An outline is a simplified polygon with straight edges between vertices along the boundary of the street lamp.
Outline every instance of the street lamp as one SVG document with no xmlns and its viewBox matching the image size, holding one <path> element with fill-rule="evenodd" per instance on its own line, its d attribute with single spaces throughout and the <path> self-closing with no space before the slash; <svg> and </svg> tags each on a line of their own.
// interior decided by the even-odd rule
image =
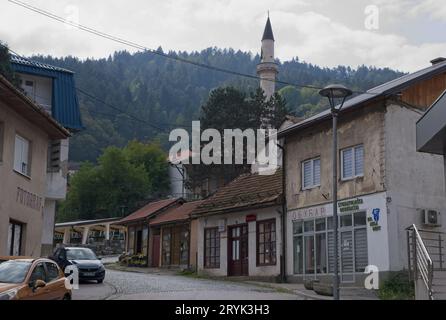
<svg viewBox="0 0 446 320">
<path fill-rule="evenodd" d="M 334 237 L 333 235 L 334 243 L 334 269 L 333 294 L 334 300 L 339 300 L 339 273 L 338 268 L 339 264 L 338 245 L 338 225 L 337 202 L 337 121 L 339 113 L 343 106 L 346 98 L 352 94 L 351 90 L 342 85 L 333 84 L 327 86 L 319 91 L 319 94 L 324 97 L 328 98 L 330 105 L 332 117 L 333 147 L 332 151 L 333 173 L 332 193 L 333 201 L 333 207 Z M 336 104 L 337 100 L 341 103 Z"/>
</svg>

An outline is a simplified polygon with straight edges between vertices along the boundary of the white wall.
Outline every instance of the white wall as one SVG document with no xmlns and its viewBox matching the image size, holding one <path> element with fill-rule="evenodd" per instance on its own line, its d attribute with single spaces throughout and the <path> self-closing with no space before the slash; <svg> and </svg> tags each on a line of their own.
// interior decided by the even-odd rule
<svg viewBox="0 0 446 320">
<path fill-rule="evenodd" d="M 249 268 L 249 276 L 276 276 L 280 275 L 280 257 L 282 245 L 281 238 L 281 221 L 279 212 L 281 208 L 277 206 L 263 209 L 254 209 L 249 211 L 235 212 L 227 214 L 206 217 L 198 219 L 198 235 L 197 239 L 198 243 L 198 272 L 216 276 L 227 276 L 227 259 L 228 249 L 227 244 L 228 226 L 244 223 L 246 215 L 253 214 L 257 215 L 257 221 L 256 221 L 248 222 L 248 246 Z M 271 219 L 276 218 L 276 265 L 272 266 L 256 266 L 257 259 L 256 252 L 256 222 L 263 220 Z M 204 260 L 204 228 L 217 227 L 221 219 L 226 219 L 226 226 L 225 231 L 220 233 L 220 268 L 216 269 L 203 268 Z"/>
<path fill-rule="evenodd" d="M 417 209 L 427 208 L 438 210 L 445 216 L 446 210 L 446 199 L 444 175 L 444 161 L 442 156 L 416 152 L 416 122 L 421 116 L 421 111 L 410 109 L 393 104 L 388 106 L 385 117 L 386 157 L 385 171 L 388 194 L 389 220 L 389 235 L 391 259 L 391 270 L 400 270 L 407 267 L 407 238 L 405 228 L 414 223 L 424 229 L 429 229 L 422 225 L 421 213 Z M 431 229 L 445 232 L 446 228 L 443 218 L 443 227 Z"/>
</svg>

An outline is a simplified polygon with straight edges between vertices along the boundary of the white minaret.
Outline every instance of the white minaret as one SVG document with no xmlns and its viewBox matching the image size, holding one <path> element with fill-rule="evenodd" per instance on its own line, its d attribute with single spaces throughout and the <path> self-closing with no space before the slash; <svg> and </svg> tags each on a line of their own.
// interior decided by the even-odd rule
<svg viewBox="0 0 446 320">
<path fill-rule="evenodd" d="M 276 77 L 278 73 L 278 67 L 274 60 L 274 38 L 270 21 L 268 13 L 268 16 L 263 35 L 261 42 L 261 60 L 257 67 L 257 75 L 261 78 L 260 82 L 260 86 L 263 90 L 265 94 L 267 99 L 268 99 L 274 94 L 275 90 L 275 83 Z"/>
</svg>

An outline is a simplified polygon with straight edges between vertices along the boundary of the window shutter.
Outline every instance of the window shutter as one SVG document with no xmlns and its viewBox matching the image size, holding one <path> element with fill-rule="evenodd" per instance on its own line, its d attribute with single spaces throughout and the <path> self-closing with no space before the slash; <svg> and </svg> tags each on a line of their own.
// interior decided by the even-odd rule
<svg viewBox="0 0 446 320">
<path fill-rule="evenodd" d="M 21 168 L 22 168 L 21 172 L 24 174 L 29 175 L 30 168 L 29 167 L 29 142 L 26 140 L 22 138 L 22 157 L 21 161 L 22 163 Z"/>
<path fill-rule="evenodd" d="M 355 271 L 358 272 L 364 272 L 365 269 L 368 264 L 368 260 L 367 239 L 367 229 L 365 228 L 360 228 L 362 229 L 357 229 L 354 231 L 355 235 Z"/>
<path fill-rule="evenodd" d="M 355 148 L 355 175 L 363 175 L 363 147 L 362 145 Z"/>
<path fill-rule="evenodd" d="M 313 185 L 319 185 L 320 183 L 320 159 L 317 159 L 313 160 Z"/>
<path fill-rule="evenodd" d="M 304 161 L 304 166 L 303 173 L 304 177 L 303 178 L 303 187 L 306 188 L 310 186 L 311 184 L 311 161 L 306 161 L 305 163 Z"/>
<path fill-rule="evenodd" d="M 51 141 L 49 146 L 48 163 L 48 167 L 49 171 L 57 172 L 60 168 L 60 163 L 61 145 L 60 140 L 56 140 L 58 141 Z"/>
<path fill-rule="evenodd" d="M 19 136 L 16 135 L 15 139 L 14 152 L 14 170 L 19 171 L 17 172 L 22 172 L 21 168 L 22 158 L 22 141 Z"/>
<path fill-rule="evenodd" d="M 353 176 L 353 154 L 352 149 L 345 149 L 347 150 L 343 150 L 342 154 L 343 160 L 343 173 L 342 178 L 348 178 Z"/>
</svg>

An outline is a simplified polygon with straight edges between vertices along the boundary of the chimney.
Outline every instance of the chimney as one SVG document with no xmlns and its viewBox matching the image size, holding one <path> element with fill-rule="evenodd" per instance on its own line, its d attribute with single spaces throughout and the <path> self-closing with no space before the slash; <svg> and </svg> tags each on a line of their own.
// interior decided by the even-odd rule
<svg viewBox="0 0 446 320">
<path fill-rule="evenodd" d="M 430 61 L 432 65 L 435 65 L 442 62 L 446 61 L 446 58 L 442 57 L 438 57 Z"/>
</svg>

